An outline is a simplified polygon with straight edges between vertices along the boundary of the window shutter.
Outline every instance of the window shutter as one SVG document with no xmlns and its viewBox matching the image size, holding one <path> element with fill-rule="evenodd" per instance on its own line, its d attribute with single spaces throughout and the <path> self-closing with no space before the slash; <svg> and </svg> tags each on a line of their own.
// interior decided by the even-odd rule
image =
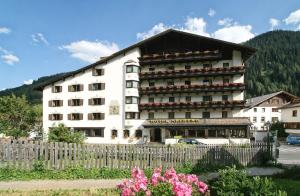
<svg viewBox="0 0 300 196">
<path fill-rule="evenodd" d="M 70 84 L 68 87 L 68 92 L 72 92 L 72 86 Z"/>
<path fill-rule="evenodd" d="M 83 114 L 81 112 L 79 115 L 79 120 L 83 120 Z"/>
<path fill-rule="evenodd" d="M 72 100 L 69 99 L 68 102 L 68 106 L 71 106 Z"/>
<path fill-rule="evenodd" d="M 89 84 L 88 87 L 89 91 L 92 91 L 92 85 L 94 84 Z"/>
<path fill-rule="evenodd" d="M 71 114 L 68 114 L 68 120 L 73 120 L 71 118 Z"/>
<path fill-rule="evenodd" d="M 62 92 L 62 86 L 59 86 L 59 92 Z"/>
<path fill-rule="evenodd" d="M 52 114 L 49 114 L 48 116 L 48 120 L 52 120 Z"/>
<path fill-rule="evenodd" d="M 100 89 L 103 90 L 105 89 L 105 83 L 101 83 L 100 85 Z"/>
<path fill-rule="evenodd" d="M 80 91 L 83 91 L 84 89 L 84 85 L 82 83 L 80 86 Z"/>
<path fill-rule="evenodd" d="M 63 120 L 63 114 L 60 114 L 59 117 L 60 120 Z"/>
<path fill-rule="evenodd" d="M 105 98 L 101 98 L 101 105 L 104 105 L 105 103 Z"/>
<path fill-rule="evenodd" d="M 92 76 L 96 76 L 97 74 L 96 69 L 94 67 L 92 70 Z"/>
<path fill-rule="evenodd" d="M 80 106 L 84 105 L 83 104 L 83 99 L 80 99 Z"/>
<path fill-rule="evenodd" d="M 92 113 L 88 113 L 88 120 L 92 120 Z"/>
<path fill-rule="evenodd" d="M 104 69 L 101 69 L 101 75 L 104 75 Z"/>
<path fill-rule="evenodd" d="M 53 94 L 55 92 L 55 88 L 56 87 L 52 86 L 51 91 Z"/>
<path fill-rule="evenodd" d="M 48 107 L 52 107 L 52 101 L 48 101 Z"/>
<path fill-rule="evenodd" d="M 63 100 L 60 100 L 59 103 L 60 106 L 63 106 Z"/>
<path fill-rule="evenodd" d="M 93 105 L 92 102 L 93 104 L 93 99 L 89 99 L 88 101 L 88 105 Z"/>
<path fill-rule="evenodd" d="M 105 116 L 105 114 L 103 113 L 100 114 L 100 119 L 103 120 L 104 120 Z"/>
</svg>

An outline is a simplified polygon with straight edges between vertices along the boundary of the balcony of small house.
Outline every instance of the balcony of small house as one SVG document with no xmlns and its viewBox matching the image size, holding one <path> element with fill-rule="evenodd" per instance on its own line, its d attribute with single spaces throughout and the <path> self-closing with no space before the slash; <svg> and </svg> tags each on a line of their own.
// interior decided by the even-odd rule
<svg viewBox="0 0 300 196">
<path fill-rule="evenodd" d="M 195 51 L 170 53 L 154 54 L 145 54 L 140 57 L 139 56 L 139 61 L 140 65 L 160 64 L 167 63 L 173 63 L 188 62 L 192 62 L 206 60 L 218 60 L 222 58 L 222 54 L 219 50 L 215 50 L 211 51 L 207 50 L 205 51 Z"/>
<path fill-rule="evenodd" d="M 188 78 L 192 77 L 209 76 L 218 76 L 223 75 L 223 76 L 227 75 L 244 74 L 245 72 L 245 67 L 243 66 L 237 66 L 235 67 L 226 67 L 222 68 L 222 67 L 217 68 L 213 68 L 193 69 L 177 70 L 167 71 L 147 72 L 141 72 L 140 75 L 140 80 L 151 79 L 161 79 L 180 78 L 184 78 L 188 77 Z"/>
<path fill-rule="evenodd" d="M 178 85 L 150 87 L 143 87 L 139 88 L 140 94 L 147 94 L 145 95 L 154 94 L 160 94 L 181 93 L 195 93 L 212 92 L 237 91 L 242 91 L 246 88 L 244 83 L 226 83 L 224 84 L 214 84 L 194 85 Z"/>
<path fill-rule="evenodd" d="M 244 108 L 245 104 L 245 101 L 241 100 L 235 100 L 233 101 L 212 101 L 192 102 L 182 102 L 162 103 L 143 103 L 139 104 L 139 109 L 142 110 L 168 110 L 173 109 L 171 110 L 191 109 L 217 109 L 221 108 L 223 109 L 227 108 L 231 109 L 236 108 Z"/>
</svg>

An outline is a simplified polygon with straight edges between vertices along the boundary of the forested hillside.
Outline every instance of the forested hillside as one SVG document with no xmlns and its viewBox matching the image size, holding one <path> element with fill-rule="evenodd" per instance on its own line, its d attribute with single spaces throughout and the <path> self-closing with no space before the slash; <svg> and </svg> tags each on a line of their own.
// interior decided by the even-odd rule
<svg viewBox="0 0 300 196">
<path fill-rule="evenodd" d="M 244 44 L 256 48 L 257 50 L 256 54 L 249 59 L 246 64 L 247 66 L 246 81 L 247 97 L 262 95 L 281 90 L 285 90 L 293 94 L 300 96 L 300 31 L 274 31 L 268 32 L 255 37 Z"/>
<path fill-rule="evenodd" d="M 272 31 L 257 36 L 243 44 L 256 48 L 257 52 L 246 62 L 247 70 L 245 81 L 246 81 L 246 96 L 249 97 L 257 96 L 270 93 L 281 90 L 285 90 L 293 94 L 300 96 L 300 31 Z M 39 78 L 38 80 L 34 81 L 32 85 L 23 85 L 19 87 L 2 91 L 0 91 L 0 96 L 14 94 L 18 96 L 24 94 L 26 95 L 31 103 L 41 103 L 41 92 L 34 91 L 33 88 L 49 80 L 52 80 L 66 73 L 58 74 Z"/>
</svg>

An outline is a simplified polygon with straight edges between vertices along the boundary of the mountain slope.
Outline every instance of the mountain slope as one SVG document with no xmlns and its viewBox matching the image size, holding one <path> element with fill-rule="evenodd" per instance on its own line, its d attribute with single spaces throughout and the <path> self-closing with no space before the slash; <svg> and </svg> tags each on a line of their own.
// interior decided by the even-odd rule
<svg viewBox="0 0 300 196">
<path fill-rule="evenodd" d="M 248 97 L 259 96 L 281 90 L 284 90 L 296 95 L 300 96 L 300 31 L 272 31 L 257 36 L 243 44 L 256 48 L 257 52 L 246 62 L 247 70 L 245 79 L 246 83 L 246 96 Z M 39 78 L 30 85 L 24 85 L 3 91 L 0 91 L 0 96 L 9 95 L 13 93 L 18 96 L 25 94 L 31 103 L 41 103 L 41 99 L 42 97 L 41 92 L 34 91 L 33 88 L 47 81 L 52 80 L 68 73 L 62 73 L 54 75 Z"/>
<path fill-rule="evenodd" d="M 271 31 L 255 37 L 244 44 L 256 48 L 257 50 L 256 54 L 249 59 L 246 63 L 247 69 L 245 81 L 246 81 L 247 97 L 259 96 L 281 90 L 284 90 L 296 95 L 300 96 L 300 32 L 290 31 Z"/>
</svg>

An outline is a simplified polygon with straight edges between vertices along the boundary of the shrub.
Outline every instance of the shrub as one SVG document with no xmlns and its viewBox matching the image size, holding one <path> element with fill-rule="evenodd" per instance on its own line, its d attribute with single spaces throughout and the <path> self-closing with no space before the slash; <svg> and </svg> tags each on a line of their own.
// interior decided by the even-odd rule
<svg viewBox="0 0 300 196">
<path fill-rule="evenodd" d="M 162 175 L 162 168 L 155 168 L 151 178 L 148 180 L 143 171 L 138 168 L 134 168 L 132 171 L 132 178 L 126 180 L 117 186 L 122 192 L 122 196 L 139 195 L 163 195 L 190 196 L 193 194 L 206 194 L 208 191 L 208 186 L 203 182 L 198 180 L 198 176 L 191 174 L 186 175 L 184 174 L 177 174 L 174 168 L 169 169 L 165 171 L 164 175 Z"/>
<path fill-rule="evenodd" d="M 234 167 L 225 169 L 219 171 L 219 179 L 215 182 L 212 185 L 213 194 L 224 196 L 227 195 L 248 195 L 246 196 L 262 195 L 283 196 L 287 194 L 282 191 L 278 190 L 275 184 L 272 180 L 267 178 L 253 177 L 247 177 L 246 170 L 238 170 Z"/>
<path fill-rule="evenodd" d="M 59 124 L 58 126 L 50 130 L 48 137 L 49 141 L 54 142 L 59 142 L 76 143 L 83 143 L 84 139 L 85 141 L 85 136 L 80 132 L 75 132 L 71 130 L 63 124 Z"/>
</svg>

